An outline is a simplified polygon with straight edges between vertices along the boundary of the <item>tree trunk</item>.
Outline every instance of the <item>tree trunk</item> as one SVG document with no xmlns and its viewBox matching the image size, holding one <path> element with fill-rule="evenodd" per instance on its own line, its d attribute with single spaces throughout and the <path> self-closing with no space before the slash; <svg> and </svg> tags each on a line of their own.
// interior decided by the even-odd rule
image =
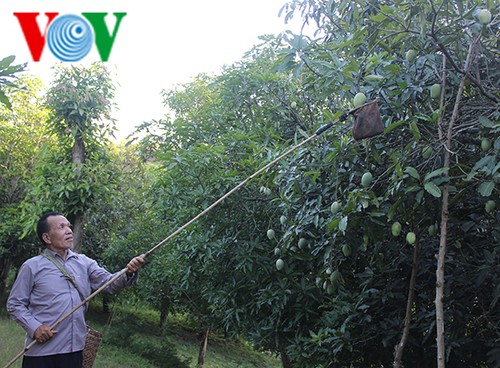
<svg viewBox="0 0 500 368">
<path fill-rule="evenodd" d="M 105 292 L 103 293 L 102 294 L 102 311 L 104 314 L 109 315 L 111 311 L 110 304 L 110 299 L 111 301 L 110 294 L 109 294 Z"/>
<path fill-rule="evenodd" d="M 449 192 L 447 186 L 443 191 L 442 208 L 441 217 L 442 215 L 441 225 L 441 229 L 439 251 L 437 260 L 436 279 L 436 295 L 435 299 L 436 313 L 436 331 L 437 353 L 437 368 L 445 368 L 445 342 L 444 319 L 444 272 L 447 238 L 448 208 L 448 204 Z"/>
<path fill-rule="evenodd" d="M 81 250 L 83 237 L 83 235 L 84 215 L 80 213 L 74 216 L 73 219 L 72 223 L 73 227 L 73 251 L 80 254 Z"/>
<path fill-rule="evenodd" d="M 408 297 L 406 309 L 406 313 L 404 321 L 404 325 L 401 340 L 395 347 L 395 352 L 394 357 L 393 368 L 403 368 L 402 362 L 403 352 L 409 336 L 410 326 L 414 302 L 415 290 L 417 276 L 418 270 L 419 258 L 419 254 L 420 246 L 418 241 L 417 241 L 414 248 L 413 255 L 413 260 L 411 276 L 409 286 Z"/>
<path fill-rule="evenodd" d="M 75 137 L 75 141 L 72 150 L 72 162 L 78 169 L 79 164 L 83 164 L 85 161 L 85 145 L 83 139 L 80 137 Z"/>
<path fill-rule="evenodd" d="M 166 321 L 167 320 L 170 309 L 171 304 L 170 291 L 170 287 L 169 282 L 165 280 L 163 284 L 162 291 L 162 293 L 160 303 L 160 327 L 164 327 L 163 326 Z"/>
<path fill-rule="evenodd" d="M 74 166 L 75 176 L 77 180 L 81 172 L 81 167 L 85 160 L 85 145 L 83 140 L 80 136 L 75 137 L 75 142 L 72 149 L 72 162 Z M 74 215 L 72 223 L 73 227 L 73 251 L 80 253 L 82 246 L 83 231 L 84 217 L 83 213 L 78 213 Z"/>
<path fill-rule="evenodd" d="M 161 308 L 160 310 L 160 314 L 159 327 L 162 328 L 167 320 L 169 311 L 166 309 Z"/>
<path fill-rule="evenodd" d="M 199 367 L 203 367 L 204 366 L 207 348 L 208 342 L 208 338 L 210 330 L 211 329 L 207 328 L 202 339 L 202 341 L 200 347 L 197 366 Z"/>
<path fill-rule="evenodd" d="M 280 343 L 280 354 L 283 368 L 293 368 L 293 365 L 286 351 L 286 347 L 284 343 Z"/>
<path fill-rule="evenodd" d="M 167 296 L 162 299 L 160 307 L 160 327 L 164 327 L 163 326 L 167 320 L 169 313 L 170 309 L 171 301 L 169 296 Z"/>
<path fill-rule="evenodd" d="M 12 264 L 12 260 L 9 256 L 5 256 L 1 258 L 0 259 L 0 301 L 2 301 L 3 302 L 6 289 L 6 281 L 10 271 Z"/>
<path fill-rule="evenodd" d="M 437 354 L 437 368 L 445 368 L 446 362 L 445 355 L 446 353 L 444 319 L 444 301 L 445 261 L 447 242 L 447 229 L 449 210 L 449 181 L 444 186 L 442 193 L 442 204 L 439 252 L 437 257 L 436 280 L 436 295 L 435 299 L 436 315 L 436 332 Z M 444 147 L 444 157 L 443 168 L 448 169 L 450 165 L 450 157 L 452 152 L 452 142 L 454 125 L 458 117 L 460 102 L 463 94 L 464 86 L 474 58 L 477 43 L 480 36 L 471 42 L 465 64 L 464 71 L 457 93 L 451 118 L 448 126 L 446 140 Z M 443 175 L 448 176 L 448 171 L 445 171 Z M 442 88 L 443 95 L 446 88 Z M 441 103 L 441 109 L 443 109 L 443 103 Z M 444 99 L 442 95 L 441 101 Z"/>
</svg>

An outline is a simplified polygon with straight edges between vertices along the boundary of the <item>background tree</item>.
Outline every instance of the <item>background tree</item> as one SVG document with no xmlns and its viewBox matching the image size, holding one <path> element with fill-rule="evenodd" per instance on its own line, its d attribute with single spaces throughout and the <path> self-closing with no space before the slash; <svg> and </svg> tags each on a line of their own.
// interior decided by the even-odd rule
<svg viewBox="0 0 500 368">
<path fill-rule="evenodd" d="M 73 66 L 66 67 L 62 66 L 56 67 L 54 80 L 47 93 L 47 103 L 50 107 L 52 112 L 50 120 L 52 129 L 57 135 L 63 149 L 71 148 L 70 159 L 66 159 L 68 165 L 60 169 L 65 173 L 59 173 L 58 179 L 63 195 L 67 201 L 67 205 L 61 208 L 67 215 L 74 227 L 74 251 L 80 251 L 82 244 L 82 233 L 85 211 L 95 192 L 91 186 L 93 179 L 97 179 L 94 183 L 100 182 L 97 178 L 92 176 L 93 168 L 93 163 L 98 160 L 98 152 L 106 138 L 114 130 L 114 122 L 109 115 L 112 109 L 115 88 L 110 73 L 102 63 L 94 63 L 88 68 Z M 93 162 L 87 162 L 89 157 Z"/>
<path fill-rule="evenodd" d="M 8 89 L 5 96 L 10 102 L 10 107 L 4 106 L 0 109 L 0 243 L 0 300 L 2 300 L 5 289 L 5 282 L 12 266 L 19 266 L 35 249 L 29 239 L 22 239 L 23 228 L 22 223 L 23 202 L 28 190 L 28 183 L 33 176 L 35 163 L 43 146 L 50 146 L 50 139 L 46 139 L 43 132 L 44 126 L 48 118 L 48 111 L 43 106 L 42 83 L 39 79 L 28 76 L 24 76 L 17 81 L 18 89 Z"/>
<path fill-rule="evenodd" d="M 147 166 L 138 158 L 136 150 L 132 146 L 114 145 L 110 144 L 109 149 L 109 160 L 101 171 L 101 178 L 106 181 L 105 190 L 99 191 L 97 196 L 86 213 L 86 219 L 82 250 L 109 270 L 119 270 L 124 268 L 130 259 L 140 254 L 144 247 L 151 246 L 155 239 L 151 240 L 146 234 L 152 233 L 151 228 L 141 233 L 136 229 L 144 229 L 145 224 L 158 225 L 156 221 L 148 219 L 149 207 L 150 202 L 145 193 L 151 181 Z M 103 308 L 105 312 L 109 312 L 110 295 L 103 293 Z M 158 295 L 157 291 L 152 295 Z"/>
<path fill-rule="evenodd" d="M 177 90 L 166 93 L 166 103 L 175 114 L 172 120 L 162 122 L 161 127 L 166 141 L 159 143 L 158 159 L 168 170 L 160 174 L 160 180 L 152 188 L 157 199 L 160 218 L 173 222 L 172 230 L 186 222 L 257 169 L 281 144 L 286 144 L 290 138 L 294 139 L 301 129 L 308 130 L 314 117 L 315 101 L 299 90 L 286 73 L 281 76 L 271 71 L 278 54 L 275 50 L 280 41 L 269 40 L 264 45 L 250 52 L 245 61 L 225 70 L 220 77 L 212 78 L 203 76 Z M 255 182 L 189 229 L 189 233 L 175 242 L 175 247 L 164 250 L 168 256 L 160 256 L 164 266 L 156 268 L 154 274 L 166 275 L 165 279 L 154 277 L 160 282 L 148 291 L 160 290 L 160 285 L 171 285 L 172 298 L 178 306 L 190 312 L 202 329 L 216 330 L 222 328 L 229 334 L 245 333 L 252 336 L 259 347 L 280 353 L 285 367 L 291 364 L 287 351 L 288 340 L 300 330 L 306 331 L 307 324 L 300 324 L 303 319 L 310 320 L 319 304 L 317 300 L 321 295 L 314 285 L 314 279 L 308 284 L 302 277 L 303 273 L 310 274 L 307 263 L 301 262 L 304 268 L 291 273 L 287 281 L 280 278 L 273 261 L 269 262 L 277 245 L 266 236 L 268 227 L 277 226 L 278 217 L 270 204 L 275 197 L 266 186 L 268 178 Z M 297 317 L 294 305 L 296 297 L 308 306 Z M 159 137 L 151 135 L 145 138 L 148 142 Z M 302 115 L 297 108 L 299 104 L 305 107 Z"/>
</svg>

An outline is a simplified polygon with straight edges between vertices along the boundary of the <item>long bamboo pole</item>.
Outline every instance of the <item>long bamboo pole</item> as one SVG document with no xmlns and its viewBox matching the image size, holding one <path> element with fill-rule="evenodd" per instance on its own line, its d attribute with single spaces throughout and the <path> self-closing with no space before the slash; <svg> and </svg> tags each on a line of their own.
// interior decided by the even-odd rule
<svg viewBox="0 0 500 368">
<path fill-rule="evenodd" d="M 298 144 L 294 146 L 252 174 L 229 191 L 196 216 L 176 230 L 160 242 L 145 253 L 144 258 L 153 253 L 160 247 L 172 239 L 184 230 L 190 225 L 205 215 L 227 198 L 242 187 L 251 180 L 299 148 L 316 138 L 325 131 L 332 127 L 336 123 L 341 122 L 346 120 L 349 114 L 371 103 L 370 102 L 341 115 L 337 120 L 324 125 L 317 130 L 314 134 Z M 124 268 L 106 283 L 96 290 L 53 324 L 50 328 L 55 329 L 59 324 L 92 299 L 126 272 L 128 268 Z M 5 365 L 4 368 L 9 368 L 32 347 L 38 342 L 34 340 Z"/>
</svg>

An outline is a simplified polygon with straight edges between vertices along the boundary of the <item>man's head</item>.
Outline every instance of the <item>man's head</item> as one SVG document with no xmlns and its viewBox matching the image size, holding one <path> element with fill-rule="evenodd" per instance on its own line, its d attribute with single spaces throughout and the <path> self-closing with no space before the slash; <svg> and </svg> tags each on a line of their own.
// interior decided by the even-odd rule
<svg viewBox="0 0 500 368">
<path fill-rule="evenodd" d="M 56 212 L 50 212 L 45 214 L 38 220 L 37 227 L 37 234 L 43 245 L 48 248 L 55 251 L 66 249 L 70 249 L 72 247 L 73 237 L 73 233 L 71 229 L 71 225 L 67 219 L 65 218 L 63 214 Z"/>
</svg>

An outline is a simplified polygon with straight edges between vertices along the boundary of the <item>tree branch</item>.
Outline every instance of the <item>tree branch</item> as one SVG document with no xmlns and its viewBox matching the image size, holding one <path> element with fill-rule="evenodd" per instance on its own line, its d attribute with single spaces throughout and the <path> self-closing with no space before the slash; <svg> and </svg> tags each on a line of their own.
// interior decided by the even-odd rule
<svg viewBox="0 0 500 368">
<path fill-rule="evenodd" d="M 393 364 L 393 368 L 403 368 L 402 362 L 403 352 L 409 337 L 411 319 L 414 302 L 416 281 L 418 272 L 419 264 L 419 256 L 420 246 L 418 241 L 415 245 L 413 253 L 413 259 L 411 276 L 409 286 L 408 296 L 402 336 L 400 341 L 395 347 L 394 360 Z"/>
<path fill-rule="evenodd" d="M 435 298 L 436 316 L 436 333 L 437 355 L 437 368 L 445 368 L 446 363 L 446 359 L 444 315 L 444 282 L 445 284 L 444 272 L 447 242 L 447 238 L 449 207 L 449 183 L 445 183 L 442 193 L 441 226 L 440 227 L 441 231 L 439 249 L 437 260 L 436 277 L 436 294 Z M 471 42 L 464 68 L 465 72 L 462 77 L 460 85 L 457 92 L 454 106 L 451 118 L 448 125 L 446 141 L 446 148 L 443 153 L 444 157 L 443 168 L 449 168 L 453 133 L 453 127 L 458 118 L 459 109 L 467 75 L 470 70 L 475 54 L 477 44 L 479 36 Z M 445 171 L 443 175 L 447 176 L 449 171 Z"/>
</svg>

